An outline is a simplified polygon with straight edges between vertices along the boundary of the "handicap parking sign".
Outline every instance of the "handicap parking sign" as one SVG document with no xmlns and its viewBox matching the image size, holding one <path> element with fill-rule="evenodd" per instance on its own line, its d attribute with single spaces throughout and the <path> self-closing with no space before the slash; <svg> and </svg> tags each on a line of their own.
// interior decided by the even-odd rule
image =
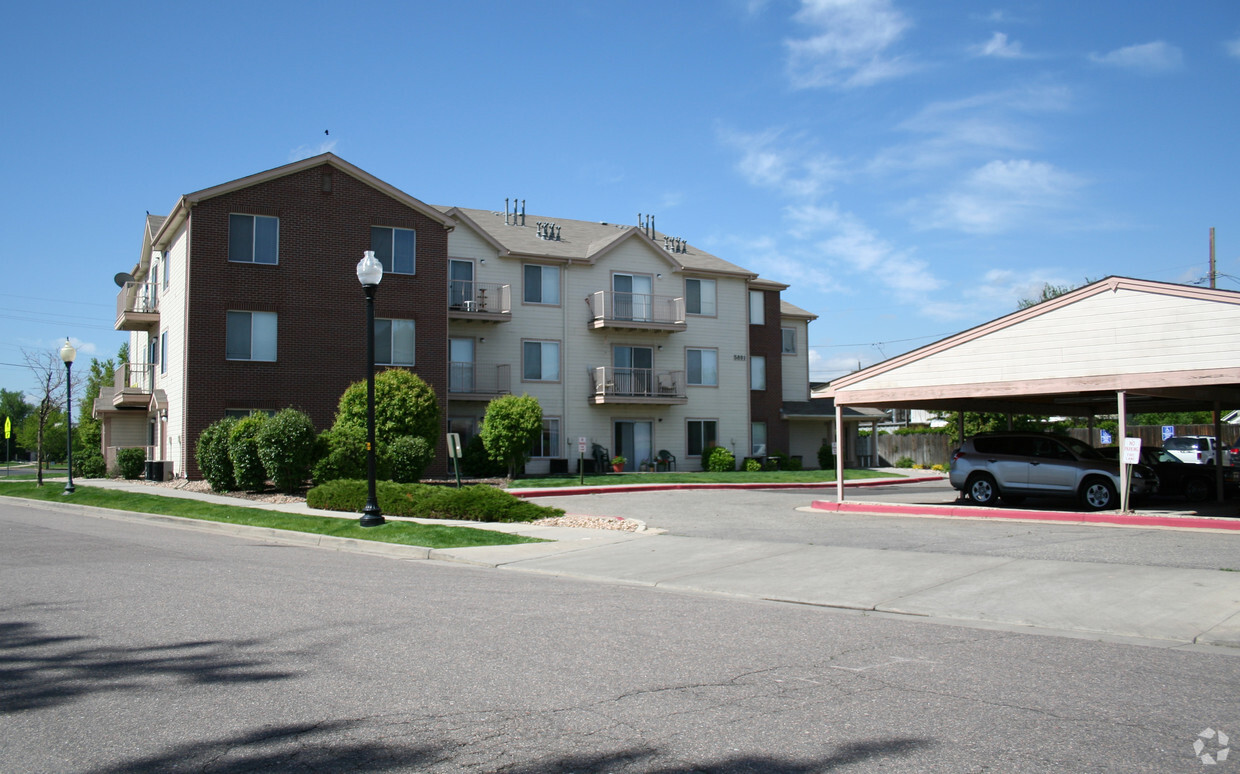
<svg viewBox="0 0 1240 774">
<path fill-rule="evenodd" d="M 1112 435 L 1108 431 L 1104 430 L 1100 430 L 1100 443 L 1104 445 L 1109 445 L 1113 442 Z"/>
<path fill-rule="evenodd" d="M 1174 436 L 1175 434 L 1175 426 L 1161 426 L 1161 436 L 1164 441 Z"/>
</svg>

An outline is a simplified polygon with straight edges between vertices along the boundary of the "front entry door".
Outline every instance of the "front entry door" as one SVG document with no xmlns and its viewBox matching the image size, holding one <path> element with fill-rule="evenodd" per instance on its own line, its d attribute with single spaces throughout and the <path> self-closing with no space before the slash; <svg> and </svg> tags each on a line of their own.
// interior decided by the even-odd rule
<svg viewBox="0 0 1240 774">
<path fill-rule="evenodd" d="M 652 459 L 652 423 L 648 421 L 638 421 L 620 420 L 615 422 L 614 429 L 614 447 L 613 454 L 627 458 L 623 470 L 630 471 L 637 470 L 641 461 Z"/>
<path fill-rule="evenodd" d="M 450 338 L 449 343 L 449 357 L 450 361 L 449 392 L 462 393 L 470 393 L 474 391 L 474 352 L 475 342 L 473 338 Z"/>
<path fill-rule="evenodd" d="M 472 261 L 458 260 L 450 260 L 449 273 L 450 309 L 465 309 L 473 312 L 474 298 L 473 277 L 474 267 Z"/>
<path fill-rule="evenodd" d="M 614 347 L 613 358 L 616 393 L 621 395 L 646 396 L 651 394 L 653 382 L 653 350 L 648 347 L 636 347 L 622 345 Z"/>
</svg>

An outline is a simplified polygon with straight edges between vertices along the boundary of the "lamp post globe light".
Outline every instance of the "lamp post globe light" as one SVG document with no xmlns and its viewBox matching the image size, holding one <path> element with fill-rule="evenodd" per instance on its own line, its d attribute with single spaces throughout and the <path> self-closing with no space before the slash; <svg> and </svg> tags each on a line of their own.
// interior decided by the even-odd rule
<svg viewBox="0 0 1240 774">
<path fill-rule="evenodd" d="M 374 297 L 383 275 L 383 268 L 373 252 L 368 250 L 357 264 L 356 273 L 366 296 L 367 360 L 367 448 L 368 497 L 359 522 L 360 527 L 371 527 L 386 523 L 377 502 L 376 487 L 375 412 L 375 364 Z"/>
<path fill-rule="evenodd" d="M 71 367 L 76 356 L 76 350 L 66 337 L 66 341 L 59 351 L 59 355 L 66 367 L 66 390 L 67 451 L 68 478 L 63 492 L 64 496 L 74 494 L 75 488 L 73 483 L 72 464 L 72 387 Z"/>
</svg>

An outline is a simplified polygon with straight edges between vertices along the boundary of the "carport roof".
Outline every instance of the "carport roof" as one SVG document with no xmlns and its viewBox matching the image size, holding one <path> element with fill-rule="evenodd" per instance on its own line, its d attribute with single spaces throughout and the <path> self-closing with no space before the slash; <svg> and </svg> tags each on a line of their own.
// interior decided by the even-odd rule
<svg viewBox="0 0 1240 774">
<path fill-rule="evenodd" d="M 1116 393 L 1124 390 L 1129 412 L 1229 409 L 1240 406 L 1240 293 L 1121 277 L 1109 277 L 1050 300 L 1016 312 L 832 381 L 824 393 L 842 406 L 903 407 L 945 411 L 964 410 L 1079 416 L 1116 413 Z"/>
</svg>

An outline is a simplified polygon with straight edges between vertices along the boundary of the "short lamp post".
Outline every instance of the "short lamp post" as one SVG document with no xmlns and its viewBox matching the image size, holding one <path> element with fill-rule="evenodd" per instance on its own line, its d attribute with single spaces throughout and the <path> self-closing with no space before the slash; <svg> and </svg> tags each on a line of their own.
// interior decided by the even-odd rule
<svg viewBox="0 0 1240 774">
<path fill-rule="evenodd" d="M 386 523 L 377 502 L 376 487 L 375 410 L 375 368 L 374 297 L 383 275 L 383 268 L 372 251 L 366 251 L 357 265 L 356 272 L 366 296 L 367 356 L 367 449 L 368 497 L 359 522 L 360 527 L 371 527 Z"/>
<path fill-rule="evenodd" d="M 67 390 L 66 394 L 67 436 L 67 452 L 68 476 L 63 495 L 71 495 L 75 492 L 72 469 L 72 429 L 73 425 L 72 418 L 72 383 L 71 368 L 76 356 L 76 351 L 67 337 L 66 342 L 59 350 L 59 354 L 66 367 L 66 378 Z"/>
</svg>

